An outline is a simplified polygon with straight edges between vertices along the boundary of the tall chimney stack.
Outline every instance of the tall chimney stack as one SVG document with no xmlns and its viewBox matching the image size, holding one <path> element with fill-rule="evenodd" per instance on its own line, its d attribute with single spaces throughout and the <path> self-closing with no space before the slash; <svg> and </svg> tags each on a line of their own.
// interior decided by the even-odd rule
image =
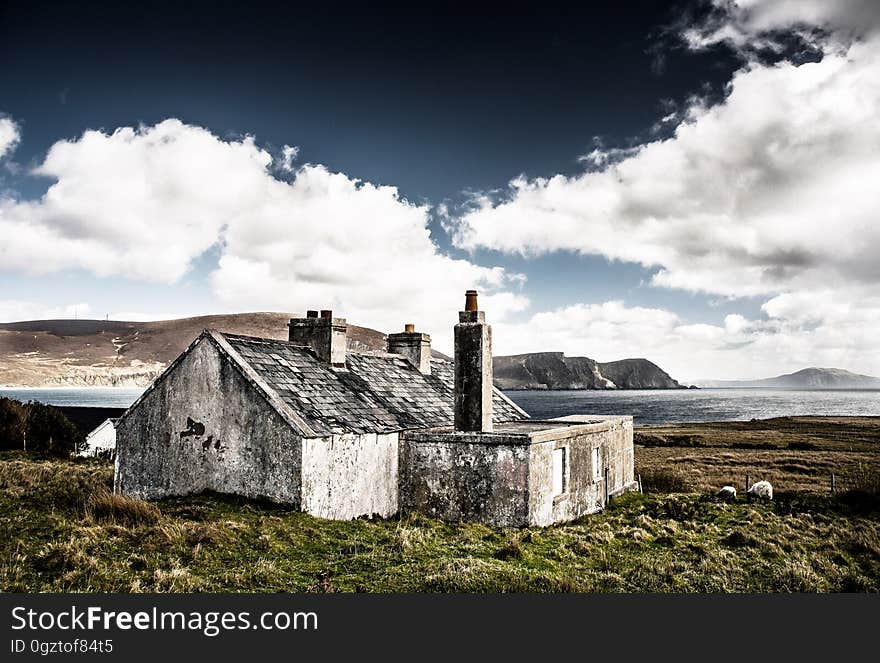
<svg viewBox="0 0 880 663">
<path fill-rule="evenodd" d="M 418 370 L 423 374 L 430 375 L 431 371 L 431 337 L 427 334 L 416 332 L 414 324 L 406 323 L 404 332 L 389 334 L 387 338 L 387 348 L 389 353 L 402 355 Z"/>
<path fill-rule="evenodd" d="M 336 366 L 344 366 L 346 361 L 347 325 L 345 318 L 334 318 L 331 310 L 322 310 L 319 318 L 318 311 L 308 310 L 305 318 L 291 318 L 288 325 L 289 329 L 289 342 L 310 348 L 320 361 Z"/>
<path fill-rule="evenodd" d="M 493 377 L 491 338 L 491 327 L 485 321 L 485 315 L 483 311 L 478 310 L 476 290 L 467 290 L 466 295 L 465 310 L 459 313 L 459 322 L 454 328 L 454 422 L 456 431 L 475 431 L 492 432 L 492 411 Z"/>
</svg>

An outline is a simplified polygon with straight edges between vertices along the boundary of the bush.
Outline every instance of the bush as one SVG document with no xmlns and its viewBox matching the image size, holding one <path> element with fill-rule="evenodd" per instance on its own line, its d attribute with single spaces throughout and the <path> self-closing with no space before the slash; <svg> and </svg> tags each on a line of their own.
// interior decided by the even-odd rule
<svg viewBox="0 0 880 663">
<path fill-rule="evenodd" d="M 856 465 L 846 468 L 841 477 L 844 491 L 862 493 L 870 495 L 876 495 L 880 494 L 880 470 L 866 463 L 859 463 Z"/>
<path fill-rule="evenodd" d="M 0 396 L 0 449 L 23 449 L 27 425 L 27 406 L 16 400 Z"/>
<path fill-rule="evenodd" d="M 81 440 L 81 435 L 76 427 L 65 416 L 61 411 L 56 408 L 36 402 L 27 403 L 27 427 L 25 435 L 25 447 L 28 451 L 57 456 L 69 455 L 75 452 L 78 444 Z"/>
</svg>

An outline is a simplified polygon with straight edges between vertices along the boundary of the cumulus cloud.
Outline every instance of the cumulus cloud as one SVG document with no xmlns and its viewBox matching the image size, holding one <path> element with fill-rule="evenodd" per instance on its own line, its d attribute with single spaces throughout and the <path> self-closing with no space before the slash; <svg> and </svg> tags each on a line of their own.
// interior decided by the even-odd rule
<svg viewBox="0 0 880 663">
<path fill-rule="evenodd" d="M 523 308 L 526 300 L 510 288 L 517 276 L 440 253 L 428 230 L 429 208 L 403 200 L 396 188 L 365 183 L 314 164 L 298 168 L 289 183 L 272 176 L 272 157 L 250 137 L 224 141 L 205 129 L 170 119 L 153 126 L 85 132 L 79 139 L 56 142 L 33 173 L 55 180 L 39 200 L 0 199 L 0 263 L 3 269 L 36 274 L 76 268 L 101 276 L 117 276 L 169 284 L 177 282 L 203 252 L 215 246 L 220 260 L 210 280 L 221 303 L 237 310 L 331 308 L 359 323 L 394 330 L 411 320 L 422 328 L 447 330 L 465 288 L 480 287 L 497 307 L 497 316 Z M 281 155 L 287 165 L 295 157 L 291 147 Z"/>
<path fill-rule="evenodd" d="M 20 130 L 17 124 L 11 118 L 0 116 L 0 160 L 14 150 L 20 139 Z"/>
<path fill-rule="evenodd" d="M 527 255 L 569 251 L 640 264 L 652 272 L 652 285 L 728 297 L 763 296 L 766 319 L 751 322 L 739 315 L 723 326 L 673 324 L 674 333 L 660 333 L 665 348 L 679 348 L 678 360 L 670 350 L 668 364 L 682 366 L 684 357 L 701 362 L 699 350 L 709 348 L 719 374 L 726 372 L 717 348 L 738 348 L 740 363 L 756 362 L 768 372 L 821 362 L 880 371 L 875 355 L 880 331 L 880 302 L 870 294 L 880 282 L 880 228 L 876 190 L 880 175 L 880 10 L 878 2 L 822 2 L 772 3 L 757 1 L 717 4 L 720 12 L 685 36 L 695 48 L 725 41 L 737 47 L 778 38 L 781 31 L 796 32 L 823 50 L 820 60 L 797 64 L 784 59 L 771 65 L 749 59 L 730 81 L 725 99 L 713 106 L 696 99 L 685 109 L 672 136 L 625 150 L 594 151 L 583 159 L 594 168 L 579 175 L 513 179 L 504 195 L 475 195 L 472 205 L 454 224 L 454 243 L 466 249 L 486 248 Z M 610 312 L 629 322 L 632 313 L 611 308 Z M 641 347 L 652 338 L 647 336 L 631 347 Z M 670 329 L 659 320 L 658 329 Z"/>
<path fill-rule="evenodd" d="M 282 149 L 282 156 L 280 166 L 281 169 L 286 172 L 291 172 L 295 169 L 293 165 L 299 154 L 299 147 L 296 146 L 284 145 Z"/>
<path fill-rule="evenodd" d="M 809 44 L 823 48 L 838 48 L 854 38 L 870 34 L 880 27 L 880 4 L 873 0 L 798 0 L 794 2 L 781 2 L 777 0 L 711 0 L 708 5 L 712 9 L 704 20 L 689 26 L 682 26 L 681 35 L 690 47 L 700 49 L 720 43 L 725 43 L 738 49 L 747 51 L 762 48 L 778 51 L 782 49 L 781 39 L 794 35 Z"/>
<path fill-rule="evenodd" d="M 654 270 L 654 284 L 730 296 L 756 295 L 837 282 L 875 282 L 880 276 L 880 263 L 876 259 L 880 228 L 877 222 L 875 183 L 880 180 L 880 43 L 855 43 L 845 55 L 825 57 L 821 62 L 748 68 L 735 74 L 727 100 L 713 107 L 693 105 L 671 138 L 644 144 L 632 155 L 601 170 L 575 176 L 512 180 L 508 196 L 500 200 L 483 197 L 460 219 L 455 242 L 465 248 L 486 247 L 527 254 L 569 250 L 639 263 Z"/>
</svg>

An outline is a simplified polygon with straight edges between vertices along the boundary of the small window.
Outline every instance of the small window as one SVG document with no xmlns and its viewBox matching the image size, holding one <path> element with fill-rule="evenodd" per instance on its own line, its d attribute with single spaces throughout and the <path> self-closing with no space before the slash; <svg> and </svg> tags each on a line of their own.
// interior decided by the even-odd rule
<svg viewBox="0 0 880 663">
<path fill-rule="evenodd" d="M 566 493 L 568 489 L 568 481 L 567 477 L 568 469 L 567 447 L 554 449 L 552 453 L 553 491 L 554 495 L 560 495 Z"/>
<path fill-rule="evenodd" d="M 602 479 L 602 475 L 600 459 L 600 448 L 597 447 L 592 449 L 592 459 L 593 481 L 596 482 L 600 481 Z"/>
</svg>

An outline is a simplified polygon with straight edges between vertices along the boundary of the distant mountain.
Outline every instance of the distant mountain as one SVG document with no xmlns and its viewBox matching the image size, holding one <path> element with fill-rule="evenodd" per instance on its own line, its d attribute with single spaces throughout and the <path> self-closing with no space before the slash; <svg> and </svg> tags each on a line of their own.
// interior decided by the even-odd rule
<svg viewBox="0 0 880 663">
<path fill-rule="evenodd" d="M 880 388 L 880 378 L 857 374 L 843 369 L 811 367 L 789 374 L 764 379 L 736 381 L 704 380 L 697 383 L 700 387 L 731 388 L 775 388 L 798 389 L 869 389 Z"/>
<path fill-rule="evenodd" d="M 116 386 L 137 387 L 146 386 L 206 328 L 214 328 L 234 333 L 272 338 L 287 339 L 287 321 L 297 314 L 283 313 L 244 313 L 206 316 L 151 322 L 133 322 L 86 320 L 49 320 L 8 323 L 0 323 L 0 385 L 37 387 L 70 386 Z M 379 331 L 354 325 L 348 325 L 348 347 L 355 350 L 386 350 L 385 335 Z"/>
<path fill-rule="evenodd" d="M 509 390 L 540 389 L 554 390 L 571 389 L 679 389 L 685 388 L 656 365 L 645 359 L 627 359 L 604 363 L 585 357 L 566 357 L 562 352 L 542 352 L 508 356 L 494 356 L 494 382 L 499 388 Z"/>
</svg>

